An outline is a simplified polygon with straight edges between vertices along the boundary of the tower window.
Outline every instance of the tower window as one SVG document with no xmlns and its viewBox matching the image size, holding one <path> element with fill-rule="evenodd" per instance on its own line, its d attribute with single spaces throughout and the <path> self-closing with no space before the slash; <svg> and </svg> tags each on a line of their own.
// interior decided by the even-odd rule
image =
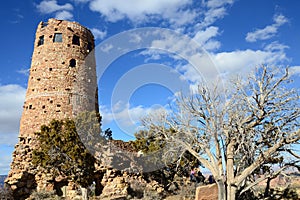
<svg viewBox="0 0 300 200">
<path fill-rule="evenodd" d="M 73 35 L 72 42 L 72 44 L 80 46 L 80 40 L 79 36 L 75 35 Z"/>
<path fill-rule="evenodd" d="M 42 28 L 46 27 L 48 24 L 48 22 L 42 22 L 41 27 Z"/>
<path fill-rule="evenodd" d="M 53 42 L 62 42 L 62 33 L 55 33 L 54 35 Z"/>
<path fill-rule="evenodd" d="M 89 41 L 87 47 L 89 53 L 92 49 L 92 45 Z"/>
<path fill-rule="evenodd" d="M 71 67 L 75 67 L 76 65 L 76 60 L 75 59 L 71 59 L 69 65 Z"/>
<path fill-rule="evenodd" d="M 44 35 L 42 35 L 41 37 L 40 35 L 38 42 L 38 46 L 45 44 L 44 43 Z"/>
</svg>

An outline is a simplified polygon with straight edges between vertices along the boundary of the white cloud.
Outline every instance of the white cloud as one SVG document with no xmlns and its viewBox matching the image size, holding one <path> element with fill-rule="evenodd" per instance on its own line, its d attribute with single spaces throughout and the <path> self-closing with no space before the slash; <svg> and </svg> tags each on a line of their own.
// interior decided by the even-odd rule
<svg viewBox="0 0 300 200">
<path fill-rule="evenodd" d="M 234 0 L 209 0 L 206 2 L 206 6 L 210 8 L 217 8 L 223 6 L 227 4 L 233 4 Z"/>
<path fill-rule="evenodd" d="M 284 49 L 273 49 L 268 47 L 261 50 L 254 50 L 250 49 L 216 53 L 211 53 L 210 56 L 203 57 L 203 59 L 195 58 L 195 62 L 199 65 L 197 66 L 189 64 L 179 65 L 175 68 L 182 74 L 181 78 L 189 82 L 190 84 L 190 89 L 192 90 L 198 87 L 196 86 L 204 81 L 208 84 L 217 82 L 221 78 L 225 83 L 227 79 L 237 74 L 243 75 L 248 73 L 258 66 L 263 64 L 270 65 L 277 65 L 287 60 L 286 53 L 285 55 Z M 300 68 L 295 67 L 291 69 L 293 74 L 300 73 Z M 188 59 L 192 60 L 193 56 Z"/>
<path fill-rule="evenodd" d="M 206 27 L 212 24 L 217 20 L 222 18 L 227 14 L 226 9 L 226 7 L 232 5 L 234 2 L 234 0 L 210 0 L 203 3 L 204 5 L 207 9 L 208 10 L 204 11 L 204 18 L 201 23 L 200 23 L 196 26 L 200 26 L 201 28 Z"/>
<path fill-rule="evenodd" d="M 212 8 L 210 9 L 206 12 L 205 17 L 202 23 L 204 25 L 201 25 L 205 27 L 212 24 L 216 21 L 216 20 L 224 17 L 226 13 L 226 9 L 223 7 L 219 7 L 221 8 Z"/>
<path fill-rule="evenodd" d="M 106 31 L 102 31 L 96 28 L 92 28 L 91 30 L 96 40 L 97 39 L 102 39 L 106 37 L 107 33 Z"/>
<path fill-rule="evenodd" d="M 246 50 L 240 50 L 229 52 L 224 52 L 213 55 L 213 59 L 216 65 L 221 72 L 226 72 L 224 73 L 233 72 L 238 72 L 242 69 L 248 69 L 257 65 L 261 64 L 266 63 L 266 59 L 270 59 L 270 56 L 273 54 L 260 50 L 256 50 L 256 51 L 248 49 Z"/>
<path fill-rule="evenodd" d="M 149 50 L 145 50 L 139 53 L 139 55 L 142 55 L 146 57 L 145 60 L 146 64 L 147 63 L 150 61 L 159 60 L 163 58 L 160 56 L 166 53 L 159 50 L 153 49 L 147 49 Z"/>
<path fill-rule="evenodd" d="M 44 14 L 48 14 L 59 11 L 68 10 L 73 10 L 73 6 L 69 3 L 67 3 L 63 5 L 58 5 L 57 1 L 55 0 L 44 0 L 39 3 L 41 4 L 36 5 L 38 11 Z"/>
<path fill-rule="evenodd" d="M 198 31 L 194 37 L 193 39 L 197 42 L 198 42 L 200 46 L 201 46 L 208 51 L 218 49 L 220 46 L 220 42 L 212 39 L 214 37 L 218 35 L 218 27 L 212 26 L 210 26 L 204 30 Z"/>
<path fill-rule="evenodd" d="M 197 32 L 197 33 L 194 38 L 195 40 L 201 44 L 203 44 L 207 42 L 207 41 L 213 37 L 215 37 L 218 33 L 218 27 L 212 26 L 209 27 L 204 30 Z"/>
<path fill-rule="evenodd" d="M 228 74 L 245 72 L 252 69 L 252 68 L 262 64 L 276 65 L 277 64 L 287 60 L 286 53 L 285 55 L 284 49 L 273 49 L 268 46 L 262 50 L 254 50 L 248 49 L 244 50 L 240 50 L 229 52 L 223 52 L 212 55 L 212 58 L 217 67 L 222 73 L 226 73 Z"/>
<path fill-rule="evenodd" d="M 101 51 L 107 53 L 111 50 L 113 49 L 113 45 L 111 44 L 104 44 L 106 45 L 102 45 L 100 48 Z"/>
<path fill-rule="evenodd" d="M 280 14 L 281 15 L 275 15 L 273 19 L 277 26 L 280 26 L 286 24 L 284 23 L 288 23 L 288 19 L 284 16 Z"/>
<path fill-rule="evenodd" d="M 271 43 L 267 45 L 266 45 L 264 49 L 270 51 L 284 51 L 284 50 L 289 48 L 289 46 L 282 44 L 277 41 L 275 41 Z"/>
<path fill-rule="evenodd" d="M 17 142 L 17 138 L 19 130 L 19 123 L 22 111 L 22 107 L 24 102 L 25 97 L 26 89 L 18 85 L 2 85 L 4 86 L 0 86 L 0 122 L 1 120 L 0 127 L 0 144 L 4 144 L 13 145 Z"/>
<path fill-rule="evenodd" d="M 300 66 L 293 66 L 289 68 L 290 70 L 290 74 L 293 75 L 300 76 Z"/>
<path fill-rule="evenodd" d="M 275 15 L 273 18 L 274 24 L 266 26 L 266 27 L 262 29 L 258 29 L 252 32 L 247 33 L 246 40 L 246 41 L 251 42 L 255 42 L 258 40 L 265 40 L 275 36 L 277 34 L 279 27 L 287 23 L 288 23 L 288 19 L 285 16 L 281 15 Z"/>
<path fill-rule="evenodd" d="M 194 32 L 194 30 L 201 30 L 212 24 L 217 20 L 223 18 L 227 13 L 226 8 L 234 3 L 234 0 L 210 0 L 201 2 L 195 6 L 196 0 L 125 0 L 127 1 L 121 0 L 91 0 L 89 4 L 91 10 L 100 13 L 107 21 L 114 22 L 121 20 L 128 19 L 135 24 L 157 21 L 158 22 L 181 31 Z"/>
<path fill-rule="evenodd" d="M 126 0 L 128 1 L 120 0 L 113 0 L 115 1 L 107 0 L 92 0 L 90 4 L 90 9 L 97 12 L 101 13 L 108 21 L 115 22 L 122 19 L 127 18 L 136 23 L 143 22 L 153 18 L 158 15 L 163 18 L 169 20 L 174 23 L 178 23 L 180 24 L 188 22 L 188 20 L 192 20 L 196 15 L 193 11 L 188 9 L 183 9 L 188 5 L 192 3 L 192 0 L 142 0 L 144 1 L 136 0 Z"/>
<path fill-rule="evenodd" d="M 189 64 L 185 64 L 187 65 L 178 65 L 175 69 L 183 75 L 180 77 L 182 80 L 188 81 L 192 84 L 194 84 L 196 85 L 202 81 L 203 81 L 203 79 L 199 72 L 195 69 L 195 67 Z"/>
<path fill-rule="evenodd" d="M 193 39 L 204 45 L 200 47 L 204 47 L 210 51 L 205 51 L 197 45 L 187 38 L 176 35 L 160 32 L 161 38 L 152 41 L 150 49 L 139 53 L 144 56 L 150 56 L 144 60 L 148 61 L 149 58 L 154 60 L 160 59 L 160 55 L 167 55 L 180 63 L 182 63 L 175 68 L 184 76 L 180 77 L 192 83 L 196 83 L 203 80 L 203 78 L 208 81 L 213 80 L 219 76 L 225 74 L 233 74 L 239 72 L 247 72 L 247 70 L 262 64 L 276 65 L 288 61 L 285 51 L 288 46 L 285 45 L 278 42 L 274 42 L 267 45 L 264 48 L 255 50 L 253 49 L 248 49 L 214 53 L 211 50 L 218 48 L 218 41 L 212 40 L 218 33 L 218 27 L 211 26 L 202 31 L 199 31 Z M 211 48 L 206 47 L 212 43 L 209 42 L 217 42 L 217 44 L 212 44 Z M 179 62 L 183 60 L 189 62 L 187 65 L 186 62 Z"/>
<path fill-rule="evenodd" d="M 62 11 L 60 11 L 56 13 L 55 18 L 61 20 L 69 20 L 73 19 L 73 14 L 71 12 L 64 10 Z"/>
<path fill-rule="evenodd" d="M 197 16 L 197 12 L 194 10 L 189 9 L 185 10 L 169 10 L 168 12 L 164 13 L 163 14 L 163 18 L 168 19 L 171 23 L 172 24 L 177 24 L 175 25 L 180 26 L 192 23 Z"/>
<path fill-rule="evenodd" d="M 26 76 L 29 76 L 30 68 L 24 69 L 24 68 L 17 71 L 17 72 Z"/>
</svg>

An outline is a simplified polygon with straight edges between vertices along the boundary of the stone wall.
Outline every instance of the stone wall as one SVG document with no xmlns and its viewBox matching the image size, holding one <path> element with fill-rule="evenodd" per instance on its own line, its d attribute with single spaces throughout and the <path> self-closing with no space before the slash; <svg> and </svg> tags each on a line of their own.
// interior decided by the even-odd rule
<svg viewBox="0 0 300 200">
<path fill-rule="evenodd" d="M 47 124 L 53 119 L 61 119 L 72 118 L 81 111 L 94 111 L 98 112 L 98 102 L 96 70 L 94 51 L 94 38 L 91 32 L 86 28 L 75 22 L 71 22 L 53 19 L 49 19 L 48 22 L 42 22 L 38 25 L 36 33 L 27 90 L 20 123 L 19 142 L 16 144 L 10 171 L 6 183 L 11 186 L 17 198 L 21 199 L 25 196 L 33 189 L 37 187 L 48 187 L 41 178 L 36 179 L 35 176 L 40 172 L 32 166 L 32 151 L 37 147 L 37 143 L 34 133 L 40 130 L 41 125 Z"/>
<path fill-rule="evenodd" d="M 196 190 L 196 195 L 195 200 L 218 200 L 218 189 L 217 184 L 208 184 L 210 185 L 201 186 L 197 187 Z"/>
</svg>

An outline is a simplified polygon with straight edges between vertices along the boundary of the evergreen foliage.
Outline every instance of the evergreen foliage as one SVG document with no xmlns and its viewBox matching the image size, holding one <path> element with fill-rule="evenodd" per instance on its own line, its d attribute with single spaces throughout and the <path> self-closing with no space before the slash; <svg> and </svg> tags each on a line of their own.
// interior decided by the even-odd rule
<svg viewBox="0 0 300 200">
<path fill-rule="evenodd" d="M 93 112 L 80 112 L 74 120 L 76 127 L 76 131 L 81 140 L 81 141 L 91 154 L 94 155 L 99 149 L 99 143 L 103 144 L 105 141 L 104 133 L 102 133 L 101 126 L 101 117 L 99 113 Z"/>
<path fill-rule="evenodd" d="M 168 189 L 168 186 L 173 182 L 183 177 L 188 177 L 190 169 L 195 167 L 199 167 L 201 164 L 195 157 L 188 152 L 186 152 L 180 157 L 176 158 L 177 154 L 173 154 L 166 156 L 169 153 L 165 152 L 170 149 L 165 145 L 169 145 L 168 144 L 164 135 L 156 134 L 151 130 L 141 130 L 135 134 L 136 140 L 132 142 L 132 145 L 136 151 L 142 151 L 144 155 L 154 153 L 158 154 L 155 156 L 151 156 L 151 159 L 144 159 L 143 161 L 144 165 L 163 165 L 163 167 L 156 170 L 157 171 L 152 171 L 148 173 L 144 173 L 145 178 L 156 180 L 156 181 L 165 186 L 165 189 Z M 167 131 L 172 135 L 172 128 Z"/>
<path fill-rule="evenodd" d="M 75 122 L 67 119 L 68 120 L 52 120 L 49 125 L 44 125 L 41 127 L 41 131 L 36 133 L 36 135 L 39 141 L 39 148 L 36 148 L 33 152 L 33 164 L 37 167 L 41 167 L 52 174 L 54 178 L 58 176 L 66 177 L 70 181 L 77 183 L 84 187 L 85 187 L 91 184 L 93 180 L 94 166 L 95 159 L 87 150 L 84 146 L 77 133 L 76 129 Z"/>
</svg>

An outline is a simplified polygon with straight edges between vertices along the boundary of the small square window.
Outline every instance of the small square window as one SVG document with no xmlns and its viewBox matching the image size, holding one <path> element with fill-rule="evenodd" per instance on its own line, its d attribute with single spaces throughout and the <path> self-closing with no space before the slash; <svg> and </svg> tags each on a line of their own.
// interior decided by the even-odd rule
<svg viewBox="0 0 300 200">
<path fill-rule="evenodd" d="M 53 42 L 62 42 L 62 33 L 55 33 L 54 35 Z"/>
<path fill-rule="evenodd" d="M 76 60 L 75 59 L 71 59 L 69 63 L 69 66 L 72 67 L 76 67 Z"/>
<path fill-rule="evenodd" d="M 42 35 L 41 37 L 40 35 L 38 42 L 38 46 L 45 44 L 44 43 L 44 35 Z"/>
<path fill-rule="evenodd" d="M 75 35 L 73 35 L 72 42 L 72 44 L 80 46 L 80 40 L 79 36 Z"/>
</svg>

